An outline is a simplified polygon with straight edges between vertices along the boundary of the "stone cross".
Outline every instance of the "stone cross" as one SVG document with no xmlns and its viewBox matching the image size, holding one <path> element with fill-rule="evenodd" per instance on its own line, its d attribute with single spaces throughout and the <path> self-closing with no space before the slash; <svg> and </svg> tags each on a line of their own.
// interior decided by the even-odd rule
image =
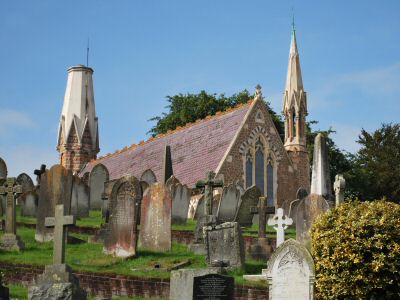
<svg viewBox="0 0 400 300">
<path fill-rule="evenodd" d="M 344 175 L 339 174 L 335 176 L 334 188 L 336 201 L 336 207 L 337 207 L 342 203 L 344 202 L 344 192 L 346 184 L 346 182 L 343 176 Z"/>
<path fill-rule="evenodd" d="M 285 238 L 285 230 L 286 230 L 288 226 L 293 224 L 293 220 L 284 215 L 284 212 L 282 208 L 278 208 L 276 214 L 268 219 L 268 225 L 273 226 L 277 233 L 276 244 L 277 242 L 276 247 L 278 247 L 284 242 Z"/>
<path fill-rule="evenodd" d="M 254 206 L 250 207 L 250 213 L 253 214 L 259 214 L 259 221 L 258 238 L 265 238 L 266 236 L 265 232 L 266 230 L 266 215 L 269 214 L 274 214 L 275 212 L 275 207 L 268 207 L 267 204 L 267 198 L 263 196 L 259 198 L 259 202 L 257 207 Z"/>
<path fill-rule="evenodd" d="M 75 216 L 70 215 L 68 216 L 64 216 L 64 204 L 58 204 L 55 209 L 55 217 L 47 217 L 45 220 L 45 225 L 48 227 L 54 227 L 54 236 L 53 259 L 53 264 L 56 265 L 65 263 L 65 254 L 66 234 L 66 230 L 65 226 L 71 225 L 75 225 Z"/>
<path fill-rule="evenodd" d="M 36 169 L 35 168 L 34 173 L 37 177 L 36 178 L 37 184 L 39 187 L 40 183 L 41 176 L 44 172 L 45 174 L 46 169 L 46 165 L 42 164 L 40 168 L 41 169 Z"/>
<path fill-rule="evenodd" d="M 6 179 L 5 185 L 0 187 L 0 195 L 6 195 L 6 224 L 5 233 L 9 233 L 16 234 L 16 205 L 15 200 L 17 195 L 22 193 L 22 186 L 15 183 L 17 178 L 11 177 Z"/>
<path fill-rule="evenodd" d="M 196 187 L 199 188 L 204 188 L 205 214 L 206 215 L 212 215 L 213 190 L 214 188 L 223 186 L 223 181 L 221 180 L 215 179 L 215 173 L 213 172 L 209 172 L 207 173 L 207 177 L 205 180 L 201 180 L 196 183 Z"/>
</svg>

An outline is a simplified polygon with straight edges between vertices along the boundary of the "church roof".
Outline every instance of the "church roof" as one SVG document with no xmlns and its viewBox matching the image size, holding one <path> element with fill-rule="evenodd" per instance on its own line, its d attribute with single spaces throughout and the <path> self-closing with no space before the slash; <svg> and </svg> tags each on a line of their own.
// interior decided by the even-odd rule
<svg viewBox="0 0 400 300">
<path fill-rule="evenodd" d="M 110 179 L 116 179 L 128 174 L 133 175 L 140 179 L 143 172 L 150 169 L 154 172 L 158 180 L 161 180 L 162 174 L 163 153 L 166 145 L 170 145 L 172 157 L 174 175 L 183 184 L 193 187 L 198 180 L 204 178 L 207 172 L 216 170 L 218 166 L 250 108 L 253 101 L 249 102 L 223 112 L 218 112 L 217 114 L 176 129 L 176 130 L 159 135 L 144 142 L 123 149 L 90 162 L 81 170 L 81 175 L 90 171 L 96 164 L 101 163 L 105 165 L 109 171 Z"/>
</svg>

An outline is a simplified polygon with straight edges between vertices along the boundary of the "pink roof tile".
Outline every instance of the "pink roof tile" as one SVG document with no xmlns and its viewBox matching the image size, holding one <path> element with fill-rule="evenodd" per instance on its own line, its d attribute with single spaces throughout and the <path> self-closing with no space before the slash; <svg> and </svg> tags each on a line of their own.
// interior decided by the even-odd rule
<svg viewBox="0 0 400 300">
<path fill-rule="evenodd" d="M 223 157 L 251 105 L 250 102 L 233 109 L 216 115 L 178 129 L 170 133 L 160 135 L 155 138 L 143 143 L 119 150 L 115 153 L 98 159 L 87 164 L 81 172 L 83 174 L 90 171 L 96 164 L 101 163 L 105 165 L 108 169 L 110 174 L 110 179 L 120 178 L 124 175 L 133 175 L 140 179 L 141 175 L 145 170 L 151 169 L 160 181 L 162 174 L 163 153 L 165 145 L 170 145 L 172 157 L 174 175 L 184 184 L 193 187 L 197 180 L 204 178 L 208 171 L 215 171 Z"/>
</svg>

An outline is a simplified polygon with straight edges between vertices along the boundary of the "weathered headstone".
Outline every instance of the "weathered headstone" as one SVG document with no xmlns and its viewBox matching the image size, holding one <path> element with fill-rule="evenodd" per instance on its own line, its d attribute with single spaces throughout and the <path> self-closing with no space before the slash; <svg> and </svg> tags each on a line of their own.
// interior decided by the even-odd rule
<svg viewBox="0 0 400 300">
<path fill-rule="evenodd" d="M 172 162 L 171 149 L 169 145 L 166 145 L 164 151 L 163 168 L 162 172 L 163 176 L 163 183 L 166 183 L 169 178 L 173 175 L 173 167 Z"/>
<path fill-rule="evenodd" d="M 19 185 L 21 185 L 22 189 L 22 193 L 17 199 L 17 204 L 21 204 L 20 203 L 25 197 L 26 193 L 33 191 L 34 187 L 34 184 L 32 180 L 29 175 L 25 173 L 21 173 L 17 178 L 16 180 Z"/>
<path fill-rule="evenodd" d="M 313 163 L 312 169 L 311 194 L 321 195 L 329 201 L 332 199 L 332 188 L 331 184 L 328 157 L 328 150 L 326 142 L 326 139 L 322 133 L 319 133 L 316 137 L 314 142 L 314 146 Z"/>
<path fill-rule="evenodd" d="M 276 231 L 277 233 L 276 242 L 276 246 L 278 247 L 284 242 L 285 238 L 285 231 L 288 227 L 289 226 L 293 224 L 293 220 L 284 215 L 284 212 L 282 208 L 278 208 L 276 214 L 268 219 L 268 225 L 273 227 Z"/>
<path fill-rule="evenodd" d="M 336 207 L 337 207 L 344 202 L 344 194 L 346 183 L 345 179 L 344 179 L 343 175 L 339 174 L 335 176 L 334 188 L 335 194 L 335 203 Z"/>
<path fill-rule="evenodd" d="M 217 187 L 223 187 L 223 181 L 215 178 L 215 173 L 213 172 L 209 172 L 207 173 L 207 177 L 205 180 L 201 180 L 196 183 L 196 188 L 204 188 L 204 214 L 207 215 L 211 215 L 213 210 L 213 189 Z"/>
<path fill-rule="evenodd" d="M 217 221 L 220 223 L 229 222 L 233 221 L 239 205 L 241 194 L 241 190 L 235 184 L 231 184 L 223 188 L 221 199 L 218 207 L 217 214 Z"/>
<path fill-rule="evenodd" d="M 241 200 L 235 216 L 234 221 L 239 223 L 241 227 L 251 227 L 252 225 L 253 215 L 251 212 L 251 207 L 253 207 L 257 206 L 261 193 L 259 189 L 254 185 L 249 188 L 245 190 L 244 194 L 241 196 Z"/>
<path fill-rule="evenodd" d="M 191 190 L 186 185 L 182 185 L 173 175 L 168 180 L 166 184 L 171 192 L 172 202 L 172 215 L 171 220 L 172 224 L 185 224 L 187 220 L 189 206 L 191 195 Z"/>
<path fill-rule="evenodd" d="M 141 176 L 140 181 L 144 181 L 145 182 L 149 185 L 153 184 L 157 182 L 157 179 L 154 173 L 151 169 L 148 169 L 143 172 Z"/>
<path fill-rule="evenodd" d="M 285 200 L 282 207 L 285 212 L 287 212 L 288 217 L 292 218 L 294 222 L 296 221 L 297 209 L 299 203 L 308 196 L 308 195 L 307 191 L 303 188 L 299 188 L 297 191 L 295 200 Z"/>
<path fill-rule="evenodd" d="M 89 201 L 89 192 L 90 194 L 89 188 L 84 182 L 83 180 L 76 176 L 74 176 L 73 179 L 72 189 L 71 204 L 71 214 L 79 218 L 86 217 L 90 216 L 89 215 L 89 210 L 90 206 Z"/>
<path fill-rule="evenodd" d="M 155 251 L 171 251 L 171 221 L 172 201 L 170 193 L 167 186 L 162 183 L 155 183 L 148 188 L 143 196 L 141 208 L 141 220 L 139 244 L 144 249 Z"/>
<path fill-rule="evenodd" d="M 90 184 L 89 183 L 90 189 L 90 209 L 95 210 L 101 210 L 103 206 L 102 194 L 104 193 L 104 183 L 108 181 L 109 179 L 109 173 L 107 168 L 102 164 L 97 164 L 92 170 L 90 174 L 89 180 Z"/>
<path fill-rule="evenodd" d="M 52 299 L 57 300 L 71 299 L 82 300 L 86 299 L 86 292 L 80 288 L 78 279 L 73 275 L 70 268 L 65 263 L 66 226 L 75 224 L 75 217 L 71 215 L 65 216 L 64 213 L 65 209 L 63 203 L 55 206 L 55 217 L 49 217 L 45 219 L 45 225 L 49 227 L 54 227 L 53 265 L 46 266 L 43 274 L 39 276 L 36 282 L 28 288 L 28 299 L 31 300 Z"/>
<path fill-rule="evenodd" d="M 83 178 L 81 178 L 84 183 L 88 186 L 89 186 L 90 182 L 89 183 L 90 177 L 90 172 L 85 172 L 82 177 Z"/>
<path fill-rule="evenodd" d="M 16 234 L 16 197 L 22 193 L 22 186 L 18 185 L 15 177 L 11 177 L 6 179 L 5 185 L 0 187 L 0 194 L 5 195 L 7 200 L 6 211 L 6 218 L 5 233 L 2 237 L 0 241 L 0 249 L 10 251 L 19 251 L 24 249 L 24 244 Z"/>
<path fill-rule="evenodd" d="M 109 204 L 110 208 L 110 218 L 107 225 L 108 229 L 104 242 L 103 252 L 107 254 L 119 257 L 132 257 L 136 256 L 137 238 L 138 238 L 137 229 L 137 216 L 136 212 L 137 208 L 137 200 L 141 197 L 140 192 L 140 184 L 136 177 L 132 176 L 126 176 L 119 179 L 113 186 Z"/>
<path fill-rule="evenodd" d="M 203 227 L 203 231 L 206 248 L 206 260 L 209 265 L 214 266 L 221 263 L 230 268 L 239 268 L 244 269 L 245 257 L 244 242 L 240 227 L 237 222 L 227 222 L 220 225 Z"/>
<path fill-rule="evenodd" d="M 6 204 L 7 200 L 6 199 L 6 195 L 1 195 L 0 193 L 0 216 L 3 216 L 6 210 Z M 6 180 L 6 178 L 0 178 L 0 186 L 3 186 L 5 184 Z"/>
<path fill-rule="evenodd" d="M 41 242 L 49 241 L 53 239 L 53 233 L 52 229 L 45 226 L 45 217 L 54 217 L 55 206 L 59 204 L 64 204 L 65 214 L 69 214 L 71 207 L 72 182 L 73 178 L 71 171 L 67 170 L 62 165 L 54 165 L 51 169 L 42 174 L 40 181 L 39 203 L 37 211 L 37 219 L 35 239 L 36 241 Z"/>
<path fill-rule="evenodd" d="M 8 173 L 7 168 L 7 166 L 4 160 L 0 157 L 0 178 L 7 178 Z"/>
<path fill-rule="evenodd" d="M 116 179 L 112 180 L 110 180 L 104 183 L 104 193 L 102 194 L 103 206 L 102 211 L 102 215 L 106 220 L 107 223 L 109 219 L 110 209 L 110 203 L 109 203 L 113 187 L 118 180 Z"/>
<path fill-rule="evenodd" d="M 24 197 L 21 202 L 21 214 L 22 216 L 31 217 L 36 217 L 38 205 L 38 196 L 36 192 L 37 191 L 30 191 L 24 195 Z"/>
<path fill-rule="evenodd" d="M 226 276 L 218 274 L 206 274 L 208 275 L 194 277 L 193 286 L 193 300 L 205 300 L 209 299 L 228 300 L 234 299 L 234 277 Z"/>
<path fill-rule="evenodd" d="M 292 239 L 289 239 L 279 246 L 271 257 L 268 263 L 268 269 L 263 271 L 267 278 L 268 282 L 270 299 L 275 300 L 290 300 L 294 299 L 299 300 L 307 300 L 314 299 L 314 290 L 315 272 L 313 260 L 308 250 L 298 242 Z"/>
</svg>

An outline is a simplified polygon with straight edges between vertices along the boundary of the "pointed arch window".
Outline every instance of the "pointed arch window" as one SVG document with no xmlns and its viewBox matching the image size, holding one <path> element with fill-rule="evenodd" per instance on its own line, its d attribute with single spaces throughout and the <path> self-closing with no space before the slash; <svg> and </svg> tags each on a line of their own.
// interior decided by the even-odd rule
<svg viewBox="0 0 400 300">
<path fill-rule="evenodd" d="M 249 149 L 246 155 L 245 170 L 246 186 L 247 188 L 251 186 L 252 186 L 253 182 L 253 175 L 252 177 L 253 171 L 253 158 L 250 149 Z"/>
<path fill-rule="evenodd" d="M 297 126 L 296 118 L 296 114 L 295 110 L 293 110 L 292 115 L 292 132 L 293 132 L 292 136 L 295 137 L 297 136 L 296 128 Z"/>
<path fill-rule="evenodd" d="M 267 172 L 267 200 L 268 206 L 273 206 L 274 204 L 274 169 L 271 156 L 269 156 L 266 170 Z"/>
<path fill-rule="evenodd" d="M 265 191 L 264 186 L 264 169 L 265 171 L 264 162 L 264 148 L 260 138 L 256 141 L 255 148 L 255 183 L 263 195 Z"/>
</svg>

